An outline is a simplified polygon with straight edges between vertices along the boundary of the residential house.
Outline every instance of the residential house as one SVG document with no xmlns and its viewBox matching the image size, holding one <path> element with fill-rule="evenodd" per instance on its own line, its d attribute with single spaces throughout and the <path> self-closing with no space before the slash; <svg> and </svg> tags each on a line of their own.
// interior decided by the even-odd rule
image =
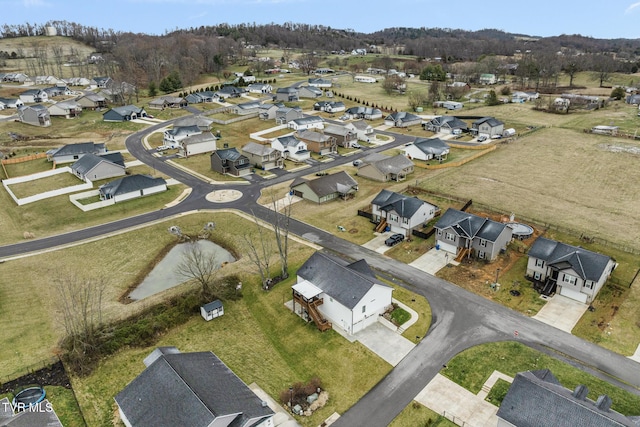
<svg viewBox="0 0 640 427">
<path fill-rule="evenodd" d="M 164 110 L 166 108 L 183 108 L 187 106 L 189 101 L 182 97 L 178 97 L 167 95 L 156 98 L 149 102 L 149 108 L 152 109 Z"/>
<path fill-rule="evenodd" d="M 282 152 L 269 145 L 260 144 L 255 142 L 250 142 L 242 147 L 242 154 L 248 158 L 251 165 L 264 170 L 269 170 L 283 167 L 283 163 Z"/>
<path fill-rule="evenodd" d="M 321 97 L 323 94 L 323 90 L 316 87 L 310 86 L 300 86 L 298 89 L 298 97 L 301 98 L 312 98 L 310 99 Z"/>
<path fill-rule="evenodd" d="M 456 117 L 452 116 L 439 116 L 423 123 L 422 126 L 425 130 L 437 133 L 458 134 L 468 131 L 468 127 L 467 123 L 460 119 Z"/>
<path fill-rule="evenodd" d="M 54 162 L 57 164 L 75 162 L 87 154 L 102 155 L 108 153 L 104 143 L 97 144 L 93 142 L 84 142 L 82 143 L 68 144 L 56 149 L 47 150 L 47 161 Z"/>
<path fill-rule="evenodd" d="M 102 89 L 109 88 L 115 84 L 115 83 L 110 77 L 104 76 L 97 76 L 99 77 L 95 77 L 91 80 L 90 85 L 93 88 L 98 88 Z"/>
<path fill-rule="evenodd" d="M 338 328 L 350 335 L 354 334 L 377 322 L 379 318 L 392 304 L 393 288 L 377 279 L 373 271 L 364 259 L 350 263 L 323 252 L 315 252 L 297 271 L 296 284 L 292 286 L 294 312 L 306 320 L 313 320 L 320 330 Z"/>
<path fill-rule="evenodd" d="M 504 123 L 501 121 L 492 117 L 484 117 L 474 121 L 471 128 L 470 133 L 477 136 L 484 135 L 489 138 L 498 135 L 502 135 L 504 128 Z"/>
<path fill-rule="evenodd" d="M 23 73 L 8 73 L 3 76 L 3 81 L 7 82 L 16 83 L 22 84 L 30 80 L 29 76 Z"/>
<path fill-rule="evenodd" d="M 324 130 L 323 129 L 324 134 L 335 138 L 337 145 L 346 148 L 351 148 L 353 144 L 357 142 L 357 134 L 349 127 L 330 123 L 330 124 L 325 125 Z"/>
<path fill-rule="evenodd" d="M 497 427 L 504 427 L 571 426 L 590 427 L 637 427 L 640 422 L 640 416 L 629 417 L 621 414 L 611 408 L 612 400 L 608 395 L 600 395 L 595 401 L 588 398 L 589 389 L 584 384 L 578 384 L 574 390 L 565 388 L 549 369 L 544 369 L 517 373 L 497 412 Z"/>
<path fill-rule="evenodd" d="M 192 115 L 187 117 L 179 118 L 173 122 L 174 127 L 190 127 L 195 126 L 199 128 L 203 132 L 210 131 L 213 120 L 205 116 L 199 115 Z"/>
<path fill-rule="evenodd" d="M 146 175 L 135 174 L 126 176 L 102 185 L 99 188 L 100 200 L 112 200 L 116 203 L 157 193 L 166 191 L 168 187 L 165 179 L 160 177 L 156 178 Z"/>
<path fill-rule="evenodd" d="M 280 88 L 276 89 L 275 100 L 285 102 L 295 102 L 299 100 L 299 93 L 298 88 L 292 87 L 288 87 L 284 88 Z"/>
<path fill-rule="evenodd" d="M 356 75 L 354 78 L 354 82 L 371 83 L 376 83 L 377 81 L 376 77 L 370 76 Z"/>
<path fill-rule="evenodd" d="M 35 103 L 39 103 L 48 101 L 49 97 L 47 93 L 44 90 L 35 88 L 37 89 L 29 89 L 21 93 L 20 93 L 19 97 L 25 105 L 26 104 Z"/>
<path fill-rule="evenodd" d="M 414 172 L 414 163 L 404 155 L 400 154 L 392 156 L 379 153 L 364 157 L 363 163 L 358 166 L 357 176 L 382 182 L 395 181 L 404 181 L 408 175 Z"/>
<path fill-rule="evenodd" d="M 304 117 L 301 107 L 283 107 L 278 108 L 275 112 L 275 122 L 279 125 L 287 124 L 296 119 L 299 119 Z"/>
<path fill-rule="evenodd" d="M 438 208 L 416 197 L 410 197 L 384 189 L 371 202 L 372 213 L 373 215 L 372 220 L 378 224 L 377 230 L 381 230 L 388 226 L 391 232 L 403 234 L 406 237 L 410 237 L 414 229 L 422 228 L 423 225 L 434 217 Z"/>
<path fill-rule="evenodd" d="M 626 103 L 634 105 L 639 105 L 640 103 L 640 94 L 633 94 L 626 96 L 625 101 Z"/>
<path fill-rule="evenodd" d="M 353 130 L 356 134 L 358 140 L 366 142 L 370 142 L 371 138 L 375 138 L 375 133 L 373 127 L 364 120 L 359 120 L 352 122 L 345 125 L 346 128 Z"/>
<path fill-rule="evenodd" d="M 284 107 L 283 104 L 261 103 L 258 109 L 259 110 L 258 117 L 262 120 L 272 120 L 276 118 L 276 111 L 280 108 Z"/>
<path fill-rule="evenodd" d="M 43 91 L 47 93 L 48 99 L 51 99 L 55 97 L 64 96 L 69 96 L 74 95 L 74 92 L 67 87 L 67 86 L 63 84 L 61 85 L 57 85 L 49 87 L 43 89 Z"/>
<path fill-rule="evenodd" d="M 307 116 L 291 120 L 287 124 L 288 128 L 298 131 L 309 129 L 324 129 L 324 121 L 321 117 L 313 116 Z"/>
<path fill-rule="evenodd" d="M 314 110 L 319 111 L 323 111 L 329 113 L 334 113 L 338 112 L 345 111 L 346 108 L 343 102 L 339 101 L 319 101 L 314 104 Z"/>
<path fill-rule="evenodd" d="M 444 161 L 449 153 L 449 147 L 446 142 L 438 138 L 416 138 L 413 143 L 406 144 L 402 149 L 402 154 L 410 159 L 414 159 L 428 161 L 434 159 L 440 161 Z"/>
<path fill-rule="evenodd" d="M 400 111 L 400 112 L 393 113 L 384 118 L 384 125 L 403 128 L 421 124 L 423 119 L 419 116 L 409 113 Z"/>
<path fill-rule="evenodd" d="M 134 120 L 142 117 L 146 117 L 147 114 L 143 107 L 137 107 L 133 105 L 127 105 L 119 107 L 115 107 L 109 110 L 103 114 L 103 120 L 111 122 L 120 122 Z"/>
<path fill-rule="evenodd" d="M 186 96 L 185 99 L 189 104 L 208 103 L 212 102 L 218 98 L 216 94 L 212 91 L 202 91 L 198 92 L 195 92 Z"/>
<path fill-rule="evenodd" d="M 233 109 L 234 114 L 241 115 L 258 115 L 260 111 L 261 101 L 251 101 L 249 102 L 241 103 L 234 106 Z"/>
<path fill-rule="evenodd" d="M 526 275 L 535 281 L 545 285 L 541 289 L 547 289 L 545 293 L 550 294 L 555 290 L 559 294 L 589 305 L 601 289 L 616 266 L 616 262 L 610 257 L 578 247 L 548 239 L 540 236 L 533 244 L 528 253 L 528 259 Z"/>
<path fill-rule="evenodd" d="M 92 81 L 85 77 L 71 77 L 73 78 L 69 78 L 63 79 L 61 80 L 69 86 L 81 86 L 85 87 L 90 85 Z"/>
<path fill-rule="evenodd" d="M 41 426 L 54 427 L 64 427 L 57 415 L 51 403 L 47 398 L 38 403 L 30 405 L 26 408 L 14 408 L 13 404 L 8 397 L 3 397 L 0 401 L 0 424 L 4 427 L 37 427 Z"/>
<path fill-rule="evenodd" d="M 308 149 L 306 142 L 300 140 L 291 134 L 271 140 L 271 146 L 275 149 L 280 151 L 283 159 L 290 159 L 299 162 L 307 161 L 310 157 L 310 152 Z"/>
<path fill-rule="evenodd" d="M 173 128 L 165 130 L 163 133 L 163 144 L 171 147 L 172 148 L 178 148 L 180 141 L 190 136 L 202 134 L 204 132 L 197 125 L 183 126 L 175 126 L 174 124 Z"/>
<path fill-rule="evenodd" d="M 97 155 L 90 153 L 84 155 L 71 165 L 71 170 L 73 174 L 84 181 L 95 181 L 122 176 L 126 174 L 124 159 L 120 152 L 113 152 L 101 155 Z"/>
<path fill-rule="evenodd" d="M 266 94 L 271 93 L 273 90 L 273 86 L 267 83 L 253 83 L 247 86 L 247 92 L 251 93 L 260 94 Z"/>
<path fill-rule="evenodd" d="M 181 353 L 176 347 L 159 347 L 145 359 L 145 369 L 114 397 L 121 420 L 128 427 L 175 426 L 204 427 L 273 427 L 273 412 L 266 403 L 260 398 L 228 367 L 211 351 Z"/>
<path fill-rule="evenodd" d="M 434 107 L 439 107 L 444 108 L 448 110 L 459 110 L 463 108 L 464 104 L 460 102 L 454 101 L 449 101 L 451 100 L 447 101 L 438 101 L 434 103 Z"/>
<path fill-rule="evenodd" d="M 50 115 L 48 109 L 44 105 L 38 104 L 32 105 L 25 105 L 18 108 L 18 119 L 23 123 L 32 125 L 36 126 L 45 127 L 51 126 L 51 122 Z"/>
<path fill-rule="evenodd" d="M 484 85 L 493 85 L 497 83 L 497 79 L 495 75 L 496 74 L 486 73 L 485 74 L 481 74 L 479 78 L 479 84 Z"/>
<path fill-rule="evenodd" d="M 383 118 L 383 114 L 381 110 L 377 108 L 367 107 L 357 106 L 359 107 L 352 107 L 346 110 L 345 114 L 348 118 L 353 119 L 376 120 Z"/>
<path fill-rule="evenodd" d="M 107 101 L 105 97 L 97 94 L 93 92 L 84 92 L 86 93 L 75 101 L 84 109 L 99 110 L 107 107 Z"/>
<path fill-rule="evenodd" d="M 218 299 L 203 305 L 200 308 L 201 316 L 207 321 L 209 321 L 220 316 L 224 315 L 224 310 L 223 303 Z"/>
<path fill-rule="evenodd" d="M 320 88 L 331 88 L 332 86 L 332 81 L 328 79 L 318 78 L 309 78 L 308 81 L 308 85 L 313 87 Z"/>
<path fill-rule="evenodd" d="M 223 174 L 227 174 L 239 177 L 249 175 L 251 172 L 251 166 L 248 158 L 240 153 L 236 148 L 226 148 L 228 149 L 215 150 L 210 157 L 211 169 L 216 172 Z"/>
<path fill-rule="evenodd" d="M 493 261 L 498 256 L 500 252 L 506 250 L 507 245 L 512 239 L 512 228 L 506 224 L 455 209 L 449 208 L 440 218 L 434 226 L 436 230 L 436 247 L 455 255 L 457 260 L 466 256 Z"/>
<path fill-rule="evenodd" d="M 337 143 L 335 137 L 328 135 L 321 131 L 306 130 L 296 131 L 295 135 L 298 139 L 307 143 L 308 151 L 321 155 L 325 155 L 333 153 L 337 153 Z"/>
<path fill-rule="evenodd" d="M 222 86 L 222 87 L 214 93 L 219 98 L 225 99 L 228 98 L 238 98 L 244 93 L 244 89 L 229 85 Z"/>
<path fill-rule="evenodd" d="M 341 171 L 333 174 L 326 175 L 310 180 L 300 177 L 295 179 L 289 187 L 295 196 L 318 203 L 322 203 L 339 198 L 346 199 L 354 196 L 358 189 L 358 184 L 346 171 Z"/>
<path fill-rule="evenodd" d="M 82 108 L 76 101 L 72 100 L 62 101 L 56 103 L 49 106 L 48 109 L 50 116 L 57 117 L 63 117 L 68 119 L 73 118 L 80 116 L 82 112 Z"/>
<path fill-rule="evenodd" d="M 21 99 L 17 98 L 0 98 L 0 104 L 3 104 L 5 109 L 17 109 L 23 106 L 24 106 L 24 102 Z"/>
<path fill-rule="evenodd" d="M 181 139 L 177 143 L 178 152 L 177 154 L 182 157 L 188 157 L 193 155 L 212 152 L 216 150 L 216 137 L 209 131 L 207 132 L 203 132 L 196 134 L 192 134 Z"/>
</svg>

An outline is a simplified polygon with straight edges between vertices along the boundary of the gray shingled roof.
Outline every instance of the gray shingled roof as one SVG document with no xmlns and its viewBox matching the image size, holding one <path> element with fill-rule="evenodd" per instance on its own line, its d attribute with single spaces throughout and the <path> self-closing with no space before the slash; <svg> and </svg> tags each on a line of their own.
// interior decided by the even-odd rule
<svg viewBox="0 0 640 427">
<path fill-rule="evenodd" d="M 202 133 L 201 129 L 197 125 L 181 126 L 174 126 L 172 129 L 166 130 L 166 133 L 175 137 L 180 136 L 198 134 Z"/>
<path fill-rule="evenodd" d="M 246 156 L 243 155 L 234 147 L 231 148 L 218 150 L 216 151 L 218 155 L 221 159 L 226 159 L 232 161 L 232 162 Z"/>
<path fill-rule="evenodd" d="M 484 117 L 482 118 L 477 120 L 473 122 L 472 127 L 476 128 L 480 126 L 482 124 L 486 122 L 489 126 L 494 127 L 499 126 L 505 124 L 499 120 L 494 118 L 495 117 Z"/>
<path fill-rule="evenodd" d="M 208 312 L 209 311 L 215 310 L 223 307 L 223 305 L 221 301 L 219 300 L 215 300 L 213 301 L 203 305 L 204 310 Z"/>
<path fill-rule="evenodd" d="M 124 168 L 124 160 L 122 154 L 119 152 L 113 152 L 102 156 L 98 156 L 90 153 L 86 154 L 71 165 L 71 169 L 75 172 L 84 175 L 98 165 L 103 162 L 111 163 L 119 166 Z"/>
<path fill-rule="evenodd" d="M 357 107 L 352 107 L 346 110 L 347 115 L 348 114 L 355 115 L 367 115 L 382 114 L 382 111 L 380 109 L 369 107 L 355 106 Z"/>
<path fill-rule="evenodd" d="M 263 406 L 262 402 L 213 352 L 196 352 L 194 353 L 163 354 L 120 392 L 116 395 L 115 400 L 132 425 L 139 427 L 178 426 L 202 427 L 211 425 L 216 418 L 227 417 L 233 419 L 233 425 L 242 425 L 250 419 L 258 418 L 263 420 L 274 415 L 269 406 Z"/>
<path fill-rule="evenodd" d="M 281 137 L 277 138 L 277 139 L 282 145 L 285 149 L 288 147 L 296 147 L 300 140 L 291 135 Z"/>
<path fill-rule="evenodd" d="M 298 138 L 306 140 L 316 142 L 324 142 L 330 140 L 332 137 L 321 132 L 317 132 L 312 130 L 303 130 L 298 133 Z"/>
<path fill-rule="evenodd" d="M 254 142 L 249 142 L 241 148 L 243 152 L 261 156 L 267 156 L 278 150 L 268 145 L 261 144 Z"/>
<path fill-rule="evenodd" d="M 357 183 L 346 171 L 341 171 L 330 175 L 322 176 L 312 180 L 308 180 L 303 178 L 297 178 L 291 185 L 291 189 L 302 183 L 306 183 L 311 190 L 319 197 L 323 197 L 336 192 L 344 194 L 357 187 Z"/>
<path fill-rule="evenodd" d="M 111 109 L 119 114 L 119 115 L 124 116 L 129 116 L 135 114 L 133 113 L 138 114 L 142 113 L 143 109 L 143 108 L 132 105 L 125 105 L 127 106 L 114 107 Z"/>
<path fill-rule="evenodd" d="M 377 281 L 366 261 L 362 260 L 349 264 L 340 259 L 321 252 L 315 252 L 300 268 L 297 272 L 298 276 L 312 283 L 330 296 L 349 309 L 353 309 L 369 290 L 376 284 L 386 287 L 388 286 Z"/>
<path fill-rule="evenodd" d="M 209 142 L 217 140 L 215 136 L 210 132 L 203 132 L 203 133 L 191 135 L 183 139 L 181 143 L 185 145 L 196 144 L 204 142 Z"/>
<path fill-rule="evenodd" d="M 612 258 L 605 255 L 590 251 L 586 249 L 551 240 L 540 236 L 533 244 L 528 253 L 528 256 L 543 260 L 550 266 L 560 269 L 571 268 L 584 280 L 599 281 Z"/>
<path fill-rule="evenodd" d="M 449 152 L 449 146 L 444 141 L 439 138 L 425 138 L 419 137 L 414 140 L 413 144 L 418 148 L 425 153 L 430 154 L 437 156 L 441 155 L 445 153 Z"/>
<path fill-rule="evenodd" d="M 386 120 L 390 120 L 403 122 L 419 120 L 423 120 L 422 119 L 421 117 L 414 114 L 402 111 L 401 111 L 390 114 L 384 119 Z"/>
<path fill-rule="evenodd" d="M 384 189 L 372 200 L 372 204 L 379 206 L 380 210 L 387 212 L 394 211 L 403 218 L 411 218 L 418 210 L 422 206 L 428 203 L 415 197 L 410 197 Z"/>
<path fill-rule="evenodd" d="M 166 181 L 162 177 L 154 178 L 148 175 L 129 175 L 110 182 L 99 187 L 101 193 L 107 195 L 111 198 L 121 194 L 125 194 L 157 186 L 157 185 L 166 184 Z"/>
<path fill-rule="evenodd" d="M 461 211 L 455 209 L 449 208 L 440 218 L 434 226 L 437 229 L 451 228 L 457 235 L 467 238 L 480 238 L 493 243 L 508 225 L 472 214 Z"/>
<path fill-rule="evenodd" d="M 381 172 L 385 174 L 389 173 L 396 174 L 401 172 L 405 169 L 414 166 L 413 162 L 402 154 L 397 154 L 399 155 L 391 156 L 381 155 L 385 157 L 369 159 L 374 156 L 369 156 L 363 160 L 364 162 L 369 164 Z"/>
<path fill-rule="evenodd" d="M 353 134 L 353 131 L 343 125 L 332 124 L 328 124 L 324 126 L 324 131 L 326 134 L 330 134 L 344 136 L 348 135 L 349 133 Z"/>
<path fill-rule="evenodd" d="M 104 150 L 104 144 L 96 144 L 92 142 L 83 142 L 85 143 L 68 144 L 61 147 L 50 151 L 48 153 L 55 156 L 64 156 L 86 154 L 95 154 L 103 150 Z"/>
<path fill-rule="evenodd" d="M 432 119 L 429 123 L 439 127 L 447 125 L 452 129 L 467 129 L 468 127 L 467 123 L 461 120 L 454 116 L 440 116 Z"/>
<path fill-rule="evenodd" d="M 632 419 L 612 410 L 605 410 L 598 408 L 592 400 L 574 395 L 572 391 L 563 387 L 551 372 L 547 370 L 522 372 L 517 374 L 497 413 L 498 417 L 518 427 L 563 426 L 598 427 L 635 427 L 639 426 Z"/>
<path fill-rule="evenodd" d="M 313 116 L 306 116 L 304 117 L 291 120 L 298 125 L 305 125 L 312 124 L 320 122 L 324 122 L 324 121 L 321 117 Z"/>
</svg>

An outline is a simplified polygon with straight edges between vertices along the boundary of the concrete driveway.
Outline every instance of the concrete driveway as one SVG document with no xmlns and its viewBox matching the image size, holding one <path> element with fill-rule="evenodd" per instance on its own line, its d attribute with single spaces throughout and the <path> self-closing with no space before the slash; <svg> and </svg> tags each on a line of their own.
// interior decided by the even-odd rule
<svg viewBox="0 0 640 427">
<path fill-rule="evenodd" d="M 533 318 L 564 331 L 570 333 L 587 309 L 588 305 L 579 302 L 564 296 L 556 294 L 551 298 L 547 298 L 547 302 L 537 314 Z"/>
<path fill-rule="evenodd" d="M 360 342 L 383 359 L 395 367 L 416 345 L 396 332 L 388 328 L 379 322 L 377 322 L 354 334 L 355 339 Z"/>
<path fill-rule="evenodd" d="M 389 232 L 379 233 L 374 233 L 376 237 L 362 245 L 363 247 L 374 251 L 378 253 L 383 254 L 391 248 L 385 245 L 385 240 L 394 233 L 390 231 Z"/>
<path fill-rule="evenodd" d="M 455 256 L 452 254 L 443 250 L 438 250 L 435 247 L 408 265 L 417 268 L 430 274 L 435 275 L 437 272 L 448 264 L 456 265 L 460 264 L 454 261 Z"/>
</svg>

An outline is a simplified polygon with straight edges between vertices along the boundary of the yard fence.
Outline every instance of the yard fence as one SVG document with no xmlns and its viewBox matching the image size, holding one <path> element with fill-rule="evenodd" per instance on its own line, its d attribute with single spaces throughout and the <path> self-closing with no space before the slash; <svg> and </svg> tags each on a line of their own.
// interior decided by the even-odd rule
<svg viewBox="0 0 640 427">
<path fill-rule="evenodd" d="M 434 165 L 428 163 L 424 165 L 418 164 L 426 169 L 441 169 L 445 168 L 458 167 L 463 165 L 467 163 L 493 151 L 497 148 L 497 145 L 491 145 L 485 149 L 474 154 L 473 155 L 455 162 L 444 163 L 432 164 Z"/>
<path fill-rule="evenodd" d="M 462 427 L 474 427 L 474 426 L 460 417 L 458 417 L 455 415 L 449 412 L 445 411 L 443 411 L 442 416 L 448 420 L 452 421 L 455 424 Z"/>
<path fill-rule="evenodd" d="M 100 194 L 99 190 L 91 190 L 91 191 L 74 194 L 69 195 L 69 199 L 71 203 L 80 209 L 85 212 L 101 208 L 115 204 L 115 199 L 111 199 L 103 200 L 96 202 L 88 204 L 83 204 L 78 201 L 80 200 L 97 196 Z"/>
<path fill-rule="evenodd" d="M 39 154 L 34 154 L 26 156 L 14 158 L 6 159 L 2 159 L 1 161 L 3 165 L 14 164 L 16 164 L 47 157 L 46 153 L 37 153 Z"/>
<path fill-rule="evenodd" d="M 48 198 L 93 188 L 93 183 L 89 181 L 86 183 L 45 192 L 22 198 L 18 198 L 9 187 L 10 185 L 20 183 L 26 182 L 43 178 L 62 173 L 72 173 L 69 166 L 49 171 L 41 172 L 25 176 L 13 178 L 9 178 L 2 181 L 3 185 L 16 204 L 20 206 Z"/>
<path fill-rule="evenodd" d="M 24 367 L 19 370 L 12 373 L 6 375 L 0 376 L 0 390 L 3 390 L 3 385 L 10 382 L 15 380 L 21 377 L 35 372 L 41 369 L 50 367 L 60 362 L 59 356 L 52 356 L 47 358 L 46 358 L 32 364 Z"/>
<path fill-rule="evenodd" d="M 363 210 L 358 210 L 357 213 L 358 216 L 361 216 L 371 220 L 373 219 L 373 215 L 372 212 Z"/>
<path fill-rule="evenodd" d="M 222 120 L 211 117 L 210 118 L 213 122 L 221 125 L 225 125 L 258 117 L 259 113 L 255 112 L 256 113 L 252 113 L 233 118 L 228 120 Z"/>
</svg>

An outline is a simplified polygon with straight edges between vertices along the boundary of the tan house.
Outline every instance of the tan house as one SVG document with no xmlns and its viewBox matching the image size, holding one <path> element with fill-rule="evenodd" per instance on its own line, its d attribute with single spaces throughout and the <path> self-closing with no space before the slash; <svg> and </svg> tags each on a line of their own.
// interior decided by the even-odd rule
<svg viewBox="0 0 640 427">
<path fill-rule="evenodd" d="M 363 163 L 359 166 L 357 174 L 358 176 L 382 182 L 395 181 L 403 181 L 410 174 L 414 172 L 414 163 L 408 158 L 401 154 L 394 156 L 390 156 L 382 154 L 373 154 L 363 159 Z"/>
<path fill-rule="evenodd" d="M 283 167 L 283 162 L 282 153 L 278 150 L 270 146 L 253 142 L 250 142 L 242 147 L 242 154 L 248 158 L 251 165 L 253 165 L 264 170 L 268 170 Z"/>
<path fill-rule="evenodd" d="M 306 143 L 309 151 L 322 155 L 326 155 L 332 153 L 337 153 L 337 145 L 336 138 L 319 131 L 318 132 L 310 130 L 297 131 L 295 135 L 298 139 Z"/>
</svg>

